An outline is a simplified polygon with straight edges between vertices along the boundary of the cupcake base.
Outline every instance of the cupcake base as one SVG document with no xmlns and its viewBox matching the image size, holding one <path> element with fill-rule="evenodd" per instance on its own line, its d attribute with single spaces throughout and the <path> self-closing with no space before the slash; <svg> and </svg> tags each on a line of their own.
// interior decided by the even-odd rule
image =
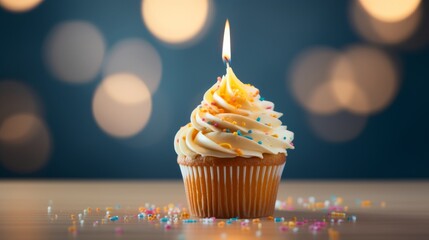
<svg viewBox="0 0 429 240">
<path fill-rule="evenodd" d="M 280 154 L 274 155 L 264 154 L 264 159 L 254 158 L 245 158 L 239 157 L 228 159 L 224 158 L 206 157 L 199 156 L 195 158 L 191 158 L 183 156 L 178 156 L 178 162 L 182 173 L 188 202 L 191 214 L 198 217 L 205 217 L 228 218 L 236 217 L 243 218 L 255 218 L 273 215 L 278 188 L 282 173 L 286 160 L 285 154 Z"/>
</svg>

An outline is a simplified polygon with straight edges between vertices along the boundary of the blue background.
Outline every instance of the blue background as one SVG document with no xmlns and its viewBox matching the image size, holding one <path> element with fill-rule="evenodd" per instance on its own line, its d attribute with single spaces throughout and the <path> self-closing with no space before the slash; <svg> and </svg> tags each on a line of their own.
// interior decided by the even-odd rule
<svg viewBox="0 0 429 240">
<path fill-rule="evenodd" d="M 139 0 L 116 1 L 112 0 L 65 1 L 46 1 L 30 12 L 19 14 L 11 13 L 0 8 L 0 79 L 18 79 L 33 87 L 40 97 L 44 107 L 44 116 L 51 131 L 54 149 L 50 159 L 45 168 L 30 174 L 17 174 L 0 166 L 0 178 L 18 178 L 25 177 L 50 178 L 181 178 L 173 146 L 173 138 L 179 127 L 187 123 L 191 112 L 204 92 L 226 71 L 221 59 L 221 46 L 225 19 L 229 18 L 231 25 L 232 51 L 232 64 L 235 72 L 242 81 L 253 84 L 260 89 L 263 96 L 276 104 L 276 110 L 285 113 L 281 120 L 295 133 L 296 150 L 290 150 L 283 178 L 429 178 L 428 128 L 429 116 L 428 100 L 429 82 L 429 47 L 425 45 L 417 50 L 384 49 L 401 61 L 401 84 L 397 95 L 389 106 L 380 113 L 370 116 L 366 128 L 358 137 L 348 142 L 338 143 L 326 142 L 315 135 L 308 124 L 305 111 L 294 99 L 286 83 L 287 72 L 296 56 L 309 47 L 321 45 L 340 49 L 349 45 L 363 41 L 352 28 L 348 17 L 349 1 L 215 1 L 213 20 L 207 33 L 194 45 L 182 48 L 172 47 L 158 41 L 142 23 Z M 97 26 L 104 35 L 108 49 L 124 38 L 138 37 L 150 42 L 161 56 L 163 67 L 161 83 L 158 90 L 153 96 L 153 110 L 150 122 L 140 135 L 128 140 L 115 139 L 106 134 L 97 126 L 92 113 L 91 104 L 94 90 L 103 77 L 99 73 L 93 82 L 82 85 L 72 85 L 56 80 L 48 71 L 43 62 L 42 46 L 47 35 L 55 24 L 67 20 L 86 20 Z M 160 128 L 168 128 L 161 141 L 151 144 L 150 135 L 157 134 Z M 424 17 L 423 22 L 427 24 L 428 6 L 423 2 Z M 162 118 L 169 118 L 168 125 L 157 124 Z M 139 146 L 138 141 L 146 142 Z"/>
</svg>

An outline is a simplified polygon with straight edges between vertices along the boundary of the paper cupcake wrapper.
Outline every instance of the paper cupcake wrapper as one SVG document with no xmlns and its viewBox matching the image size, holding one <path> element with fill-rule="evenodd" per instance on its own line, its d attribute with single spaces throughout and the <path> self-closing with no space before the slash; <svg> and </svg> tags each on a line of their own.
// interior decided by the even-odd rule
<svg viewBox="0 0 429 240">
<path fill-rule="evenodd" d="M 266 217 L 273 214 L 279 184 L 285 163 L 280 165 L 264 166 L 192 166 L 180 165 L 185 187 L 188 202 L 191 214 L 198 217 L 206 217 L 229 218 L 233 217 L 248 218 Z"/>
</svg>

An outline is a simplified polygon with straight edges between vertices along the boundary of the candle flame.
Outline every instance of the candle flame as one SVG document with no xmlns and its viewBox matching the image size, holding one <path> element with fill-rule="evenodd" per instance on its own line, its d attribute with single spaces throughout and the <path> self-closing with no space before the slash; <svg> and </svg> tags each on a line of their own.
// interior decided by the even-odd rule
<svg viewBox="0 0 429 240">
<path fill-rule="evenodd" d="M 227 18 L 225 25 L 224 35 L 223 40 L 222 57 L 223 61 L 230 62 L 231 58 L 231 53 L 230 34 L 230 28 L 229 21 Z"/>
</svg>

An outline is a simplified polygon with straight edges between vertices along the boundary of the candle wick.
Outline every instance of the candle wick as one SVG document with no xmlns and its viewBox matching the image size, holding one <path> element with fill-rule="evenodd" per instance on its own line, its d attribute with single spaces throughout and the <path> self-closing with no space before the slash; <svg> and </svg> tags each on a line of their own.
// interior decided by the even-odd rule
<svg viewBox="0 0 429 240">
<path fill-rule="evenodd" d="M 225 56 L 224 58 L 225 64 L 226 62 L 227 67 L 229 67 L 230 63 L 228 58 Z"/>
</svg>

